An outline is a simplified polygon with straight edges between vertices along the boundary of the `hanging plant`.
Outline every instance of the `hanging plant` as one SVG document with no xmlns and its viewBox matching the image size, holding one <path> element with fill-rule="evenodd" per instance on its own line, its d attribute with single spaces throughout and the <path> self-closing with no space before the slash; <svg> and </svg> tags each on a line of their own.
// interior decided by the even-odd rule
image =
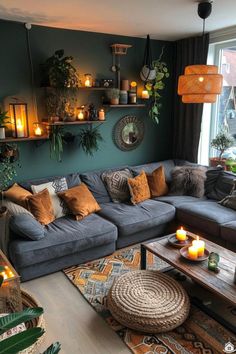
<svg viewBox="0 0 236 354">
<path fill-rule="evenodd" d="M 86 154 L 93 156 L 94 151 L 98 151 L 99 147 L 99 142 L 103 141 L 103 139 L 99 131 L 98 132 L 98 128 L 94 128 L 96 129 L 82 129 L 79 135 L 80 141 L 80 145 Z"/>
<path fill-rule="evenodd" d="M 159 124 L 159 120 L 160 110 L 162 105 L 160 102 L 161 96 L 160 92 L 164 89 L 165 85 L 165 79 L 169 78 L 169 74 L 167 65 L 166 63 L 161 61 L 161 60 L 163 53 L 163 48 L 159 58 L 158 59 L 153 61 L 153 68 L 155 69 L 156 73 L 155 79 L 150 81 L 146 82 L 145 86 L 149 94 L 150 100 L 150 104 L 149 115 L 153 120 L 156 124 Z"/>
<path fill-rule="evenodd" d="M 50 145 L 50 158 L 53 159 L 58 160 L 56 161 L 60 162 L 62 161 L 63 145 L 63 127 L 54 125 L 50 127 L 49 135 Z"/>
</svg>

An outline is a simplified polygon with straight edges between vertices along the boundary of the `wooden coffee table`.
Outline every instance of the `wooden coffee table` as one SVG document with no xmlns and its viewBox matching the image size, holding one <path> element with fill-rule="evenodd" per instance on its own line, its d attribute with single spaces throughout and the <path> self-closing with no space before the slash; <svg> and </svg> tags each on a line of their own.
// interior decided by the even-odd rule
<svg viewBox="0 0 236 354">
<path fill-rule="evenodd" d="M 141 269 L 146 269 L 146 250 L 157 256 L 204 287 L 227 300 L 235 306 L 236 304 L 236 285 L 234 282 L 234 274 L 236 266 L 236 253 L 226 249 L 212 242 L 201 237 L 206 243 L 206 249 L 210 252 L 217 252 L 220 256 L 219 266 L 220 272 L 218 273 L 208 270 L 208 261 L 196 262 L 191 261 L 184 258 L 180 255 L 180 250 L 174 247 L 168 243 L 168 237 L 172 235 L 168 235 L 153 242 L 149 242 L 141 244 Z M 195 236 L 194 234 L 190 233 L 191 235 Z"/>
</svg>

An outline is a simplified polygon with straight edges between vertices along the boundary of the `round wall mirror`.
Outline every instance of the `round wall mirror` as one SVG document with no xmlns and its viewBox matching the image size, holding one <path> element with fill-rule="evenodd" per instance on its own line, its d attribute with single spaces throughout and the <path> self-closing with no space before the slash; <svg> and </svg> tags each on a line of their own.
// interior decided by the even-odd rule
<svg viewBox="0 0 236 354">
<path fill-rule="evenodd" d="M 127 151 L 134 149 L 142 142 L 144 135 L 144 123 L 136 117 L 134 116 L 129 116 L 127 115 L 119 120 L 116 124 L 114 128 L 113 137 L 114 137 L 114 141 L 118 148 L 122 150 Z"/>
</svg>

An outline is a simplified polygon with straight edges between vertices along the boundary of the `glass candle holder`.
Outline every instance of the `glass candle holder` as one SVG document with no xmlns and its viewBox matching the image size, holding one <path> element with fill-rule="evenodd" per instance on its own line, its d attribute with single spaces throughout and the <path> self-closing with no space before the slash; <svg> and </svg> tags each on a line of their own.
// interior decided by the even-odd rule
<svg viewBox="0 0 236 354">
<path fill-rule="evenodd" d="M 84 82 L 85 87 L 92 87 L 93 80 L 92 79 L 92 75 L 88 73 L 84 75 L 85 77 L 85 84 Z"/>
<path fill-rule="evenodd" d="M 34 135 L 38 137 L 43 136 L 44 134 L 44 127 L 41 123 L 37 122 L 35 122 L 34 124 L 33 122 L 33 127 Z"/>
</svg>

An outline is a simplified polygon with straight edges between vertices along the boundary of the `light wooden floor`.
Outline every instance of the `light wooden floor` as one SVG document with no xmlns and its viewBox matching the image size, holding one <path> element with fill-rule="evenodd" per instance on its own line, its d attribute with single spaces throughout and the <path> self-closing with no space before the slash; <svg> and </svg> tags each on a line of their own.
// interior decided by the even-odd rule
<svg viewBox="0 0 236 354">
<path fill-rule="evenodd" d="M 22 288 L 26 290 L 37 298 L 44 309 L 44 315 L 46 322 L 46 338 L 41 348 L 41 352 L 53 342 L 58 341 L 62 344 L 61 354 L 128 354 L 130 351 L 118 336 L 94 310 L 85 300 L 77 289 L 73 286 L 62 272 L 58 272 L 47 276 L 23 283 Z"/>
</svg>

